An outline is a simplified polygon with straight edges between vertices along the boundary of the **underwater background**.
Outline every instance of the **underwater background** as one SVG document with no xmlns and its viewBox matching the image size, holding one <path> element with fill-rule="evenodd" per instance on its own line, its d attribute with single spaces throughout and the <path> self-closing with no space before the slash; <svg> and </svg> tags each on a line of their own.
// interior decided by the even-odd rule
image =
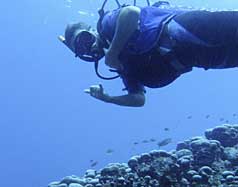
<svg viewBox="0 0 238 187">
<path fill-rule="evenodd" d="M 1 36 L 0 101 L 0 149 L 0 186 L 42 187 L 53 181 L 58 180 L 65 176 L 74 174 L 81 177 L 88 168 L 99 169 L 112 162 L 126 162 L 133 155 L 159 148 L 156 142 L 169 138 L 173 139 L 171 143 L 162 148 L 166 150 L 174 149 L 177 142 L 193 136 L 202 135 L 206 129 L 225 123 L 234 124 L 238 122 L 237 94 L 238 90 L 238 69 L 212 70 L 195 69 L 191 72 L 183 75 L 171 85 L 158 89 L 146 89 L 147 104 L 141 108 L 122 107 L 104 103 L 96 100 L 85 94 L 83 90 L 94 84 L 102 83 L 109 94 L 114 95 L 121 94 L 123 86 L 121 80 L 103 81 L 96 76 L 92 64 L 76 59 L 68 49 L 58 41 L 57 36 L 63 34 L 67 23 L 74 21 L 84 21 L 94 26 L 98 18 L 97 10 L 103 2 L 102 0 L 44 0 L 38 1 L 23 0 L 14 2 L 6 1 L 1 2 Z M 170 0 L 170 4 L 177 5 L 190 6 L 198 8 L 238 9 L 238 0 Z M 117 4 L 112 0 L 108 3 L 107 8 L 115 8 Z M 100 71 L 110 76 L 105 66 L 101 65 Z M 145 5 L 146 1 L 138 0 L 139 5 Z M 148 144 L 145 140 L 156 139 Z M 119 1 L 129 3 L 133 1 Z M 94 166 L 90 163 L 94 161 Z"/>
</svg>

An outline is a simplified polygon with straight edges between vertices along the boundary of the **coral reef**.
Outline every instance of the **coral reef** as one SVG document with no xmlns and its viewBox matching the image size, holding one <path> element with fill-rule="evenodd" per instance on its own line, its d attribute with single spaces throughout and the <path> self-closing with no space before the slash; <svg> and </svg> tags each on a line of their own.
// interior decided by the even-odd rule
<svg viewBox="0 0 238 187">
<path fill-rule="evenodd" d="M 66 177 L 59 181 L 50 183 L 47 187 L 238 187 L 238 125 L 231 125 L 225 124 L 225 125 L 214 127 L 216 128 L 206 130 L 205 137 L 195 137 L 178 143 L 176 148 L 177 149 L 169 152 L 161 150 L 155 150 L 139 155 L 134 156 L 126 163 L 112 163 L 98 171 L 94 170 L 86 170 L 84 177 L 70 176 Z"/>
</svg>

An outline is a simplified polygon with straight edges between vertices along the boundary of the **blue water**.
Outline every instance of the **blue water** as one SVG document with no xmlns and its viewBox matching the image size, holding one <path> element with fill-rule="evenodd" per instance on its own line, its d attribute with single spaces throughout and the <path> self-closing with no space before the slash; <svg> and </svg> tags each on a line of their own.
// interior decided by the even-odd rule
<svg viewBox="0 0 238 187">
<path fill-rule="evenodd" d="M 224 123 L 219 118 L 223 118 L 233 124 L 238 122 L 238 118 L 234 117 L 233 113 L 238 113 L 237 104 L 238 82 L 238 69 L 204 71 L 200 69 L 196 69 L 182 76 L 169 86 L 159 89 L 147 89 L 147 104 L 142 108 L 135 108 L 121 107 L 101 102 L 96 100 L 83 92 L 84 89 L 94 84 L 102 83 L 109 94 L 114 95 L 120 94 L 123 87 L 121 80 L 107 81 L 99 80 L 95 75 L 92 64 L 75 59 L 73 54 L 57 40 L 57 36 L 64 33 L 65 26 L 68 22 L 82 20 L 94 25 L 97 18 L 97 10 L 103 1 L 96 0 L 75 0 L 71 2 L 64 0 L 44 0 L 38 1 L 23 0 L 13 2 L 7 1 L 1 2 L 1 11 L 0 21 L 1 25 L 0 64 L 0 123 L 1 127 L 0 134 L 0 186 L 43 187 L 52 181 L 59 180 L 65 176 L 74 174 L 79 176 L 83 175 L 85 170 L 90 168 L 90 159 L 98 161 L 95 169 L 99 169 L 111 162 L 126 162 L 132 155 L 141 153 L 157 148 L 156 143 L 133 145 L 133 142 L 151 138 L 159 140 L 170 137 L 174 141 L 163 149 L 169 150 L 174 149 L 177 141 L 186 139 L 192 136 L 203 135 L 204 130 Z M 193 6 L 199 8 L 238 8 L 238 2 L 234 0 L 227 1 L 177 0 L 170 3 L 177 5 Z M 109 148 L 115 151 L 110 155 L 105 152 Z M 108 7 L 115 7 L 115 2 L 111 0 Z M 163 131 L 166 126 L 171 131 Z M 141 5 L 145 2 L 138 0 Z M 207 120 L 206 115 L 211 115 Z"/>
</svg>

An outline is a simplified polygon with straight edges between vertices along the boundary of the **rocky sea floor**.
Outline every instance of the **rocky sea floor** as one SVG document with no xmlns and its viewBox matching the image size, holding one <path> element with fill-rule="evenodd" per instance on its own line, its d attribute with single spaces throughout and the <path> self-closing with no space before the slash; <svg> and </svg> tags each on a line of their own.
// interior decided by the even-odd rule
<svg viewBox="0 0 238 187">
<path fill-rule="evenodd" d="M 205 137 L 193 137 L 182 142 L 178 142 L 175 150 L 169 152 L 161 150 L 153 150 L 149 152 L 134 156 L 129 159 L 127 163 L 112 163 L 98 171 L 90 169 L 86 171 L 84 176 L 80 177 L 74 176 L 68 176 L 59 181 L 50 183 L 47 187 L 238 187 L 238 125 L 231 125 L 225 124 L 205 131 Z"/>
</svg>

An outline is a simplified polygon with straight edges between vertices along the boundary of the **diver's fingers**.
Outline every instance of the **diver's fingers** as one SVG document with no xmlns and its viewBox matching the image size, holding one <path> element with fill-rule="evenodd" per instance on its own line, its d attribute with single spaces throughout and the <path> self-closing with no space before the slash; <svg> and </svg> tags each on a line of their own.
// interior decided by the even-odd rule
<svg viewBox="0 0 238 187">
<path fill-rule="evenodd" d="M 90 86 L 89 90 L 90 88 L 90 95 L 97 98 L 99 93 L 100 87 L 97 85 L 94 85 Z"/>
<path fill-rule="evenodd" d="M 92 85 L 94 86 L 90 86 L 90 95 L 98 99 L 102 99 L 104 97 L 104 93 L 102 85 Z"/>
<path fill-rule="evenodd" d="M 88 94 L 90 94 L 90 89 L 84 89 L 84 92 Z"/>
<path fill-rule="evenodd" d="M 65 37 L 61 35 L 59 37 L 58 35 L 58 39 L 62 42 L 65 42 Z"/>
<path fill-rule="evenodd" d="M 99 87 L 102 92 L 103 92 L 103 88 L 102 84 L 99 84 Z"/>
<path fill-rule="evenodd" d="M 90 85 L 90 90 L 99 90 L 100 88 L 100 86 L 98 85 L 92 85 L 91 87 Z"/>
</svg>

